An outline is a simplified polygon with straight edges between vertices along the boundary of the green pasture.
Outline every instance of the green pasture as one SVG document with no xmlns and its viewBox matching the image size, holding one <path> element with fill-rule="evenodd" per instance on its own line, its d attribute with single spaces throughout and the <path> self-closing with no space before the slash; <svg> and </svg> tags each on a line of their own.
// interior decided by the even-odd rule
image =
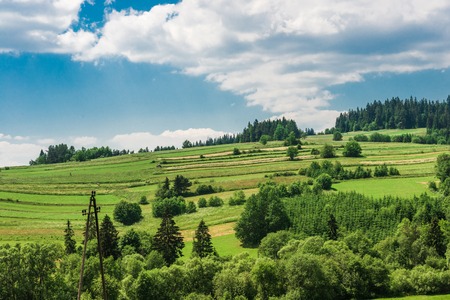
<svg viewBox="0 0 450 300">
<path fill-rule="evenodd" d="M 75 230 L 77 241 L 81 243 L 85 218 L 81 213 L 81 209 L 87 209 L 91 190 L 97 191 L 97 204 L 101 206 L 100 219 L 106 214 L 112 216 L 115 204 L 122 200 L 137 202 L 144 195 L 151 202 L 158 187 L 167 177 L 172 180 L 177 175 L 182 175 L 192 180 L 191 192 L 201 184 L 211 185 L 223 191 L 216 194 L 224 200 L 224 206 L 215 208 L 201 208 L 194 214 L 178 216 L 174 219 L 185 236 L 187 249 L 199 222 L 202 218 L 209 227 L 219 254 L 228 255 L 243 251 L 233 234 L 233 228 L 244 206 L 228 206 L 228 200 L 235 190 L 244 190 L 247 196 L 257 192 L 258 185 L 269 180 L 287 184 L 297 181 L 306 181 L 306 177 L 298 175 L 299 169 L 308 167 L 312 161 L 323 162 L 322 158 L 310 154 L 313 148 L 320 149 L 325 143 L 332 144 L 336 149 L 337 157 L 329 160 L 339 162 L 345 167 L 351 169 L 359 165 L 373 169 L 378 165 L 386 164 L 398 168 L 401 175 L 397 177 L 365 179 L 339 182 L 332 185 L 336 191 L 355 191 L 375 197 L 390 195 L 406 197 L 427 192 L 427 183 L 434 179 L 434 165 L 438 154 L 450 151 L 448 145 L 426 145 L 395 143 L 361 143 L 363 157 L 346 158 L 341 155 L 348 138 L 361 133 L 370 135 L 370 132 L 344 133 L 344 141 L 332 141 L 332 135 L 310 136 L 306 138 L 296 160 L 289 162 L 283 142 L 270 142 L 266 145 L 251 143 L 211 146 L 127 155 L 84 162 L 71 162 L 63 164 L 14 167 L 0 170 L 0 243 L 31 241 L 62 241 L 66 221 L 70 220 Z M 160 221 L 152 217 L 151 204 L 141 206 L 144 218 L 132 227 L 124 226 L 116 221 L 115 225 L 121 234 L 131 228 L 155 233 Z M 424 129 L 408 130 L 384 130 L 379 132 L 391 135 L 409 133 L 421 135 L 426 134 Z M 191 196 L 184 199 L 197 203 L 200 196 Z M 240 155 L 233 155 L 233 148 L 239 149 Z M 283 176 L 286 172 L 295 176 Z M 212 195 L 203 195 L 207 199 Z"/>
</svg>

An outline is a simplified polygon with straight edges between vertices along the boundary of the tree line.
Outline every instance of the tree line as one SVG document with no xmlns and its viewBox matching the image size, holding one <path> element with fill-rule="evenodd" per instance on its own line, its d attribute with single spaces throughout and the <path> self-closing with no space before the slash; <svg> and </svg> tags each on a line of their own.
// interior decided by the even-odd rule
<svg viewBox="0 0 450 300">
<path fill-rule="evenodd" d="M 69 161 L 78 161 L 80 162 L 100 158 L 118 156 L 133 153 L 133 151 L 125 150 L 118 150 L 112 149 L 107 146 L 88 148 L 89 149 L 83 148 L 77 151 L 74 146 L 69 146 L 63 143 L 56 145 L 50 145 L 46 151 L 41 150 L 39 156 L 35 160 L 31 160 L 29 164 L 32 165 L 51 164 L 68 162 Z"/>
<path fill-rule="evenodd" d="M 432 101 L 425 99 L 418 100 L 412 97 L 409 99 L 402 100 L 397 97 L 385 100 L 384 102 L 376 101 L 367 104 L 365 108 L 359 108 L 340 114 L 335 123 L 335 130 L 342 132 L 357 131 L 361 130 L 368 131 L 383 129 L 401 129 L 424 128 L 431 130 L 450 129 L 450 95 L 446 101 Z"/>
<path fill-rule="evenodd" d="M 188 140 L 184 141 L 182 147 L 183 148 L 228 144 L 252 142 L 258 142 L 262 140 L 268 141 L 273 140 L 282 141 L 287 139 L 292 132 L 296 139 L 308 135 L 315 135 L 314 129 L 310 128 L 306 128 L 305 131 L 298 128 L 296 122 L 292 120 L 288 120 L 285 118 L 280 119 L 259 121 L 255 119 L 254 123 L 248 122 L 247 126 L 241 133 L 233 134 L 226 134 L 220 137 L 214 138 L 209 138 L 205 141 L 200 141 L 192 142 Z"/>
</svg>

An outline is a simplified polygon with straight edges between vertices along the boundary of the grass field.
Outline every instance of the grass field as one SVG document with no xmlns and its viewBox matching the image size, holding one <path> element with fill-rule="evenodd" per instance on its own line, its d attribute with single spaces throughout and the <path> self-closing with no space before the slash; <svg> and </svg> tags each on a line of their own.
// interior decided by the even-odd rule
<svg viewBox="0 0 450 300">
<path fill-rule="evenodd" d="M 31 241 L 62 241 L 66 221 L 70 219 L 75 230 L 77 241 L 81 243 L 85 219 L 80 212 L 88 207 L 91 190 L 97 191 L 97 202 L 101 209 L 100 217 L 106 214 L 112 216 L 115 204 L 121 200 L 136 202 L 145 195 L 151 202 L 159 184 L 167 177 L 172 180 L 176 175 L 182 175 L 193 181 L 192 192 L 201 184 L 208 184 L 224 189 L 218 196 L 224 199 L 225 206 L 217 208 L 203 208 L 190 215 L 179 216 L 174 219 L 185 237 L 188 254 L 193 232 L 202 218 L 209 227 L 220 255 L 232 255 L 242 250 L 234 236 L 233 227 L 243 209 L 242 206 L 228 206 L 228 200 L 234 191 L 243 190 L 248 195 L 257 192 L 258 184 L 271 180 L 281 183 L 308 180 L 303 176 L 272 176 L 276 173 L 291 172 L 298 174 L 298 169 L 308 167 L 313 160 L 321 162 L 320 158 L 310 154 L 312 148 L 319 148 L 326 142 L 336 147 L 338 157 L 333 159 L 341 162 L 344 167 L 351 168 L 361 165 L 371 168 L 384 163 L 395 166 L 402 174 L 398 177 L 344 181 L 333 184 L 336 191 L 355 191 L 375 197 L 381 197 L 385 195 L 412 196 L 427 192 L 427 182 L 434 180 L 434 166 L 437 155 L 450 151 L 449 146 L 388 143 L 361 143 L 364 157 L 346 158 L 342 156 L 343 147 L 348 139 L 358 133 L 344 134 L 344 141 L 335 142 L 330 135 L 313 136 L 307 137 L 296 161 L 289 161 L 286 155 L 286 149 L 281 142 L 270 142 L 264 146 L 259 143 L 224 145 L 128 155 L 80 163 L 74 162 L 52 165 L 14 167 L 0 170 L 0 243 L 11 243 Z M 144 219 L 132 228 L 155 233 L 160 221 L 152 217 L 151 205 L 142 205 Z M 381 131 L 390 135 L 407 133 L 424 134 L 424 129 Z M 115 222 L 115 226 L 122 233 L 130 228 Z M 241 151 L 240 155 L 232 155 L 234 147 Z M 185 200 L 197 202 L 198 195 Z"/>
</svg>

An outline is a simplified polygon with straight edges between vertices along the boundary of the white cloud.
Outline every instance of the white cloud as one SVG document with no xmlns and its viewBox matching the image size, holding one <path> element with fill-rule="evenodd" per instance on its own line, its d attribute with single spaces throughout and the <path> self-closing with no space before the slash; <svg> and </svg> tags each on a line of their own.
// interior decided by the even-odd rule
<svg viewBox="0 0 450 300">
<path fill-rule="evenodd" d="M 330 91 L 334 85 L 363 81 L 366 74 L 388 72 L 407 73 L 430 69 L 444 69 L 450 67 L 450 21 L 448 17 L 450 2 L 446 0 L 381 0 L 377 1 L 361 0 L 318 0 L 314 1 L 302 0 L 251 0 L 247 1 L 229 0 L 183 0 L 176 4 L 158 5 L 147 11 L 137 11 L 130 9 L 120 12 L 107 10 L 106 23 L 95 32 L 75 31 L 69 26 L 78 20 L 78 14 L 82 0 L 0 0 L 0 36 L 5 37 L 0 42 L 0 51 L 20 51 L 72 53 L 75 59 L 86 61 L 96 61 L 110 57 L 121 56 L 131 61 L 158 64 L 170 64 L 185 74 L 203 77 L 219 86 L 222 90 L 241 95 L 247 100 L 248 105 L 257 106 L 275 114 L 295 115 L 297 122 L 305 122 L 312 112 L 318 116 L 337 114 L 328 108 L 335 97 Z M 114 0 L 104 0 L 105 5 L 110 5 Z"/>
<path fill-rule="evenodd" d="M 38 145 L 30 143 L 13 143 L 5 141 L 0 141 L 0 167 L 10 166 L 27 165 L 30 160 L 36 158 L 39 154 L 42 148 Z"/>
<path fill-rule="evenodd" d="M 78 149 L 82 147 L 90 147 L 94 146 L 98 143 L 98 139 L 96 137 L 88 136 L 84 136 L 80 137 L 74 137 L 70 139 L 71 141 L 72 142 L 69 144 L 73 145 L 76 149 Z"/>
<path fill-rule="evenodd" d="M 78 13 L 81 3 L 85 0 L 24 0 L 20 1 L 14 0 L 4 0 L 0 2 L 0 35 L 2 38 L 0 41 L 0 48 L 4 51 L 26 51 L 35 52 L 54 51 L 58 52 L 56 43 L 58 34 L 66 31 L 72 23 L 78 20 Z"/>
<path fill-rule="evenodd" d="M 279 1 L 259 0 L 249 1 L 225 0 L 219 1 L 185 0 L 175 5 L 159 5 L 146 12 L 131 11 L 111 12 L 104 27 L 100 29 L 98 42 L 90 49 L 75 57 L 80 60 L 96 60 L 112 56 L 123 56 L 131 61 L 173 65 L 187 74 L 206 77 L 209 81 L 217 83 L 221 89 L 244 96 L 249 105 L 261 106 L 264 110 L 279 114 L 296 115 L 299 122 L 312 118 L 307 114 L 314 113 L 317 119 L 321 116 L 338 114 L 328 109 L 335 96 L 328 90 L 335 85 L 363 81 L 365 74 L 383 72 L 407 73 L 428 69 L 442 69 L 450 66 L 450 55 L 447 50 L 450 45 L 449 19 L 450 3 L 444 0 L 357 1 L 343 0 L 293 1 L 289 0 Z"/>
<path fill-rule="evenodd" d="M 165 131 L 158 135 L 155 135 L 149 132 L 139 132 L 117 135 L 111 139 L 111 147 L 117 149 L 127 149 L 136 151 L 142 148 L 148 147 L 151 150 L 158 146 L 173 146 L 180 148 L 183 142 L 186 140 L 193 142 L 200 140 L 204 141 L 208 138 L 213 138 L 223 136 L 226 132 L 217 131 L 207 128 L 203 128 L 195 129 L 191 128 L 186 130 Z"/>
</svg>

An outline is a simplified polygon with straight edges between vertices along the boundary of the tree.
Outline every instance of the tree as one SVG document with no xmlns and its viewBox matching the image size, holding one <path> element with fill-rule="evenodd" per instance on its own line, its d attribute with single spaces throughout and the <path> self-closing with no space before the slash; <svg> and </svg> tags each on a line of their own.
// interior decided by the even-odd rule
<svg viewBox="0 0 450 300">
<path fill-rule="evenodd" d="M 99 233 L 102 250 L 103 257 L 107 258 L 107 257 L 111 256 L 116 260 L 120 255 L 119 243 L 119 239 L 118 232 L 114 226 L 113 223 L 108 215 L 105 215 L 102 222 L 100 226 Z"/>
<path fill-rule="evenodd" d="M 159 187 L 155 194 L 156 197 L 159 198 L 163 199 L 165 198 L 169 198 L 171 197 L 170 182 L 168 178 L 166 177 L 164 182 L 162 186 Z"/>
<path fill-rule="evenodd" d="M 338 236 L 338 225 L 334 215 L 332 214 L 330 214 L 327 224 L 328 224 L 328 235 L 329 239 L 333 240 L 337 240 Z"/>
<path fill-rule="evenodd" d="M 444 235 L 440 227 L 438 218 L 433 218 L 430 225 L 428 232 L 428 237 L 427 242 L 428 246 L 429 246 L 436 250 L 436 252 L 439 256 L 444 257 L 446 251 L 446 247 L 444 243 Z"/>
<path fill-rule="evenodd" d="M 64 234 L 65 253 L 68 255 L 76 252 L 76 242 L 73 238 L 74 234 L 74 232 L 71 226 L 70 220 L 67 220 L 67 226 L 65 230 L 64 229 L 65 235 Z"/>
<path fill-rule="evenodd" d="M 176 196 L 180 196 L 184 194 L 189 191 L 189 187 L 193 184 L 189 181 L 189 179 L 181 175 L 177 175 L 174 181 L 172 189 L 173 191 Z"/>
<path fill-rule="evenodd" d="M 162 220 L 157 232 L 153 238 L 153 243 L 152 248 L 157 251 L 161 253 L 168 266 L 174 263 L 178 257 L 182 257 L 182 250 L 184 247 L 183 237 L 182 237 L 178 227 L 170 215 L 167 215 L 162 218 Z"/>
<path fill-rule="evenodd" d="M 328 144 L 325 144 L 322 148 L 320 152 L 320 156 L 323 158 L 331 158 L 335 157 L 335 150 L 333 146 Z"/>
<path fill-rule="evenodd" d="M 142 212 L 141 208 L 138 203 L 131 203 L 124 201 L 120 201 L 120 202 L 116 204 L 114 211 L 114 219 L 124 224 L 125 225 L 131 225 L 141 220 L 142 218 Z"/>
<path fill-rule="evenodd" d="M 287 155 L 291 161 L 295 159 L 295 158 L 298 154 L 298 148 L 294 146 L 289 146 L 291 147 L 288 147 L 287 151 Z"/>
<path fill-rule="evenodd" d="M 323 190 L 330 190 L 332 185 L 332 177 L 329 175 L 325 173 L 321 173 L 316 179 L 316 184 Z"/>
<path fill-rule="evenodd" d="M 193 247 L 192 252 L 193 256 L 197 256 L 201 258 L 207 257 L 207 256 L 215 254 L 215 250 L 212 244 L 211 240 L 211 236 L 209 232 L 209 230 L 203 219 L 202 219 L 199 224 L 195 232 L 195 236 L 193 242 Z"/>
<path fill-rule="evenodd" d="M 270 136 L 266 134 L 265 134 L 261 136 L 259 141 L 262 145 L 266 145 L 270 139 Z"/>
<path fill-rule="evenodd" d="M 120 240 L 120 246 L 123 251 L 125 247 L 129 246 L 130 249 L 131 247 L 131 252 L 138 253 L 140 252 L 141 246 L 142 245 L 140 235 L 132 228 L 125 233 Z"/>
<path fill-rule="evenodd" d="M 274 184 L 269 183 L 260 187 L 259 194 L 250 196 L 246 202 L 245 206 L 240 218 L 237 223 L 235 229 L 237 238 L 246 246 L 257 246 L 264 237 L 270 232 L 286 229 L 290 227 L 290 221 L 283 203 L 280 198 L 280 192 Z"/>
<path fill-rule="evenodd" d="M 438 155 L 435 168 L 436 170 L 436 176 L 441 180 L 439 181 L 444 182 L 446 178 L 450 177 L 450 155 L 446 153 L 445 153 Z"/>
<path fill-rule="evenodd" d="M 335 132 L 334 130 L 333 137 L 333 141 L 341 141 L 343 137 L 341 133 L 341 132 L 336 130 Z"/>
<path fill-rule="evenodd" d="M 295 146 L 299 144 L 299 142 L 295 135 L 296 134 L 292 131 L 291 131 L 288 136 L 286 140 L 285 141 L 285 146 Z"/>
<path fill-rule="evenodd" d="M 361 156 L 362 149 L 358 142 L 357 142 L 353 140 L 346 143 L 346 144 L 343 151 L 343 155 L 346 157 L 357 157 Z"/>
</svg>

